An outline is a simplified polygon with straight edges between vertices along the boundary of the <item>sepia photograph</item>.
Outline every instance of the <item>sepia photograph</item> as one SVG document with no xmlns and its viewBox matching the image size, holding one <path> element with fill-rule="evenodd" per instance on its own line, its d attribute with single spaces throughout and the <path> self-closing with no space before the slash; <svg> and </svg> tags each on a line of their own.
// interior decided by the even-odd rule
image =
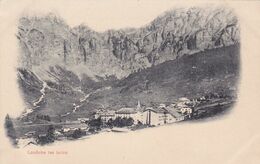
<svg viewBox="0 0 260 164">
<path fill-rule="evenodd" d="M 253 30 L 246 20 L 256 23 L 255 28 L 260 27 L 260 22 L 253 21 L 256 14 L 246 15 L 251 9 L 241 9 L 247 3 L 194 3 L 190 2 L 182 3 L 163 1 L 104 1 L 42 1 L 38 3 L 31 1 L 18 2 L 19 1 L 0 1 L 0 7 L 4 9 L 0 14 L 3 26 L 0 30 L 1 34 L 1 74 L 1 114 L 3 137 L 2 143 L 9 146 L 8 151 L 0 148 L 0 160 L 4 163 L 17 163 L 19 159 L 12 161 L 9 156 L 12 151 L 19 155 L 23 163 L 45 163 L 42 159 L 58 163 L 69 163 L 78 158 L 83 163 L 234 163 L 258 163 L 260 158 L 255 155 L 260 152 L 260 134 L 258 121 L 259 109 L 259 87 L 252 88 L 259 82 L 259 76 L 253 74 L 258 68 L 245 67 L 244 63 L 251 65 L 249 59 L 259 63 L 259 57 L 253 57 L 255 49 L 247 48 L 248 44 L 258 49 L 259 32 Z M 260 8 L 259 2 L 251 5 L 253 12 Z M 250 42 L 246 36 L 248 30 L 248 36 L 254 35 L 256 42 Z M 252 90 L 252 92 L 243 92 L 245 86 Z M 3 6 L 11 7 L 8 12 Z M 11 15 L 9 21 L 7 15 Z M 12 15 L 11 9 L 15 11 Z M 246 153 L 251 154 L 244 157 Z"/>
</svg>

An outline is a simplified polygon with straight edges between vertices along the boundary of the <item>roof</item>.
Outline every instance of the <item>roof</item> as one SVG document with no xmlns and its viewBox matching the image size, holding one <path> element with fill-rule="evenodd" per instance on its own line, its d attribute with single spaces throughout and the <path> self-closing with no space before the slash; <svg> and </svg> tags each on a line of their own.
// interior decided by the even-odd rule
<svg viewBox="0 0 260 164">
<path fill-rule="evenodd" d="M 95 113 L 102 116 L 115 115 L 115 111 L 109 110 L 103 110 L 101 111 L 102 110 L 98 111 Z"/>
<path fill-rule="evenodd" d="M 189 99 L 185 97 L 182 97 L 177 100 L 179 101 L 191 101 Z"/>
<path fill-rule="evenodd" d="M 183 115 L 179 113 L 176 111 L 171 111 L 169 112 L 173 117 L 178 118 L 182 117 Z"/>
<path fill-rule="evenodd" d="M 173 117 L 178 118 L 182 116 L 183 115 L 179 113 L 173 108 L 167 108 L 167 110 Z"/>
<path fill-rule="evenodd" d="M 106 112 L 100 113 L 100 116 L 114 116 L 115 115 L 115 111 L 104 111 Z"/>
<path fill-rule="evenodd" d="M 119 109 L 117 112 L 116 110 L 116 114 L 133 114 L 137 113 L 137 112 L 135 108 L 123 108 Z"/>
<path fill-rule="evenodd" d="M 156 108 L 157 113 L 166 113 L 164 112 L 168 113 L 167 109 L 165 108 L 167 107 L 158 107 L 160 108 Z"/>
<path fill-rule="evenodd" d="M 147 107 L 143 112 L 147 111 L 148 110 L 152 111 L 156 113 L 164 113 L 169 111 L 165 110 L 167 109 L 163 107 L 155 108 L 155 109 L 151 107 Z"/>
</svg>

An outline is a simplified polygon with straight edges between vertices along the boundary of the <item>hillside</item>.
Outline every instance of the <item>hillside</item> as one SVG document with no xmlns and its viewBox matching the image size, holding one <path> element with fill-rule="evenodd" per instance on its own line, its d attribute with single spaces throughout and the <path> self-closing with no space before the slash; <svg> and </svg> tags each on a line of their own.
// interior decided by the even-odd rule
<svg viewBox="0 0 260 164">
<path fill-rule="evenodd" d="M 49 81 L 45 82 L 50 86 L 46 90 L 42 104 L 25 118 L 29 120 L 35 119 L 36 115 L 50 115 L 53 121 L 63 121 L 69 119 L 74 119 L 78 117 L 88 116 L 96 109 L 100 107 L 115 110 L 121 107 L 132 107 L 136 106 L 138 99 L 142 105 L 151 106 L 157 105 L 161 103 L 171 103 L 180 97 L 197 98 L 210 93 L 215 93 L 233 97 L 236 96 L 238 76 L 239 74 L 239 45 L 230 46 L 208 50 L 190 55 L 184 55 L 179 59 L 168 61 L 153 67 L 136 72 L 121 80 L 116 80 L 100 82 L 88 81 L 88 87 L 80 82 L 75 75 L 71 74 L 60 68 L 60 72 L 59 77 L 63 74 L 67 77 L 59 80 L 57 85 Z M 39 80 L 33 80 L 36 84 L 25 83 L 23 88 L 27 88 L 25 94 L 35 95 L 27 92 L 35 88 L 39 89 L 42 84 Z M 26 76 L 29 80 L 35 76 L 30 74 Z M 72 112 L 75 108 L 75 104 L 79 105 L 76 112 Z M 85 97 L 85 101 L 80 101 Z M 80 89 L 84 88 L 84 92 Z M 28 102 L 32 101 L 28 98 Z M 39 94 L 37 91 L 35 94 Z"/>
<path fill-rule="evenodd" d="M 112 90 L 99 93 L 90 97 L 92 103 L 101 103 L 107 106 L 115 107 L 130 106 L 136 106 L 138 99 L 144 105 L 153 106 L 154 104 L 167 103 L 173 103 L 176 99 L 181 97 L 196 98 L 203 96 L 210 93 L 216 93 L 234 97 L 236 95 L 237 87 L 237 83 L 239 75 L 239 45 L 230 46 L 208 50 L 190 55 L 185 55 L 181 58 L 172 61 L 168 61 L 158 65 L 133 74 L 115 84 Z"/>
</svg>

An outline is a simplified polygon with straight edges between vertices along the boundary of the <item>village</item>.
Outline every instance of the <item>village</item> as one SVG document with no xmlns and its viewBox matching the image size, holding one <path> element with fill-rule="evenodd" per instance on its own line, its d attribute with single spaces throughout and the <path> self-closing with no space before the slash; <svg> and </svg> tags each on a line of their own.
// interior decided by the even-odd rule
<svg viewBox="0 0 260 164">
<path fill-rule="evenodd" d="M 107 123 L 117 119 L 120 118 L 132 119 L 133 123 L 133 125 L 141 124 L 149 126 L 157 126 L 171 123 L 181 121 L 185 120 L 183 119 L 191 118 L 193 109 L 192 111 L 193 102 L 186 98 L 180 98 L 177 104 L 171 104 L 167 106 L 165 104 L 161 104 L 157 107 L 141 107 L 140 102 L 139 100 L 136 108 L 122 108 L 116 111 L 111 111 L 103 110 L 101 109 L 97 111 L 94 117 L 96 119 L 101 118 L 102 122 Z"/>
<path fill-rule="evenodd" d="M 32 130 L 28 131 L 24 134 L 18 140 L 18 145 L 23 145 L 23 146 L 31 144 L 39 145 L 43 145 L 54 142 L 56 140 L 72 140 L 86 137 L 92 134 L 95 134 L 103 132 L 124 132 L 170 124 L 180 122 L 185 120 L 189 120 L 196 119 L 203 115 L 210 110 L 206 108 L 212 108 L 214 113 L 221 108 L 221 107 L 231 103 L 230 98 L 226 97 L 217 98 L 213 96 L 204 96 L 197 99 L 189 99 L 185 97 L 182 97 L 176 100 L 176 102 L 169 104 L 159 104 L 156 106 L 151 107 L 147 107 L 143 105 L 138 100 L 136 107 L 125 107 L 115 110 L 107 110 L 103 108 L 96 109 L 91 117 L 80 117 L 73 121 L 69 121 L 58 123 L 51 123 L 47 124 L 37 125 L 38 127 L 33 127 Z M 36 125 L 27 125 L 30 126 L 36 126 Z"/>
</svg>

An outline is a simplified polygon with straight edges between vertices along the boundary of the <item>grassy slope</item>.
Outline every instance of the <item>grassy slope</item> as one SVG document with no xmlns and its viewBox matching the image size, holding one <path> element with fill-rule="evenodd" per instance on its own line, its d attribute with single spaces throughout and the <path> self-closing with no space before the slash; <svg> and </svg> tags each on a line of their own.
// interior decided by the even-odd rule
<svg viewBox="0 0 260 164">
<path fill-rule="evenodd" d="M 168 61 L 154 67 L 135 73 L 115 84 L 112 90 L 98 93 L 92 96 L 91 99 L 92 103 L 97 104 L 103 104 L 106 106 L 112 106 L 116 108 L 123 106 L 135 106 L 138 100 L 140 100 L 142 104 L 151 105 L 158 103 L 163 103 L 172 102 L 177 98 L 185 96 L 190 98 L 204 95 L 211 92 L 223 93 L 227 95 L 232 95 L 236 89 L 239 72 L 239 45 L 234 45 L 232 46 L 208 50 L 191 55 L 186 55 L 179 59 L 171 61 Z"/>
</svg>

